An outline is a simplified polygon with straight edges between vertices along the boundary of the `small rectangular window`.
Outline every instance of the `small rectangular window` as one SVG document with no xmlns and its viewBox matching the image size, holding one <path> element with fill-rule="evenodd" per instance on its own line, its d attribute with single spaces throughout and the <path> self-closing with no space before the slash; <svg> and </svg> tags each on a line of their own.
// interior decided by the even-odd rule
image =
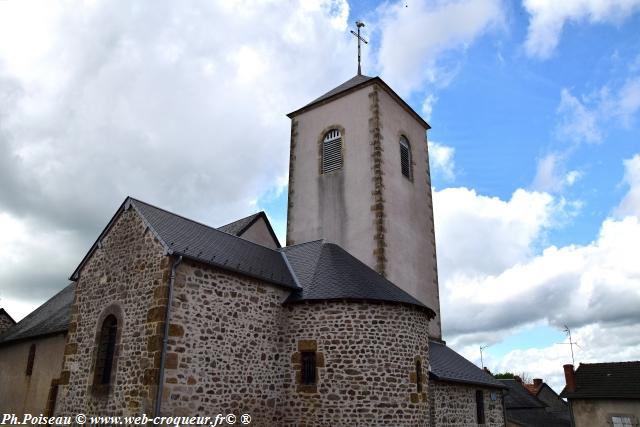
<svg viewBox="0 0 640 427">
<path fill-rule="evenodd" d="M 477 420 L 478 424 L 485 424 L 484 400 L 483 390 L 476 390 L 476 404 Z"/>
<path fill-rule="evenodd" d="M 301 369 L 301 383 L 304 385 L 312 385 L 316 384 L 316 352 L 301 352 L 301 360 L 302 364 Z"/>
<path fill-rule="evenodd" d="M 626 416 L 623 415 L 619 416 L 612 416 L 611 419 L 611 424 L 615 427 L 634 427 L 634 424 L 635 425 L 631 416 Z"/>
<path fill-rule="evenodd" d="M 36 347 L 35 343 L 30 346 L 27 363 L 26 370 L 25 372 L 26 376 L 31 376 L 33 371 L 34 362 L 35 358 Z"/>
</svg>

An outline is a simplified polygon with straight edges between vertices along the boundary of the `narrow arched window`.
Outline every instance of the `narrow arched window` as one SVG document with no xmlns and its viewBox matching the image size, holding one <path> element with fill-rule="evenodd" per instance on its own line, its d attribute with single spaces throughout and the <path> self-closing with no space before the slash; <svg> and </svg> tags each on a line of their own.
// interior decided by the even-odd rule
<svg viewBox="0 0 640 427">
<path fill-rule="evenodd" d="M 36 351 L 36 345 L 32 344 L 29 349 L 27 364 L 26 368 L 25 373 L 27 376 L 31 376 L 33 371 L 34 364 Z"/>
<path fill-rule="evenodd" d="M 329 173 L 341 169 L 343 164 L 342 141 L 342 135 L 338 129 L 332 129 L 325 134 L 322 145 L 322 173 Z"/>
<path fill-rule="evenodd" d="M 411 150 L 410 145 L 408 139 L 404 136 L 400 136 L 400 152 L 401 170 L 403 175 L 407 178 L 411 180 L 412 178 L 412 167 Z"/>
<path fill-rule="evenodd" d="M 113 315 L 108 315 L 103 322 L 100 331 L 95 369 L 94 383 L 98 385 L 106 385 L 110 384 L 116 344 L 117 330 L 118 326 L 116 317 Z"/>
<path fill-rule="evenodd" d="M 417 392 L 420 393 L 422 392 L 422 368 L 421 361 L 417 359 L 415 369 L 416 367 L 416 380 Z"/>
</svg>

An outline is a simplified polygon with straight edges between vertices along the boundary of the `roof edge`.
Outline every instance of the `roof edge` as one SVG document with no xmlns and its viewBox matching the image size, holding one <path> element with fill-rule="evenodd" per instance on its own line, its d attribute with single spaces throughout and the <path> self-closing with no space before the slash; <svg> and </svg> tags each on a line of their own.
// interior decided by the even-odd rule
<svg viewBox="0 0 640 427">
<path fill-rule="evenodd" d="M 78 280 L 80 271 L 94 252 L 101 247 L 101 242 L 104 237 L 109 231 L 119 217 L 121 213 L 132 207 L 134 208 L 137 214 L 145 224 L 158 240 L 164 248 L 167 254 L 172 254 L 172 251 L 135 205 L 136 199 L 128 195 L 116 211 L 96 240 L 85 255 L 68 280 L 74 281 Z"/>
<path fill-rule="evenodd" d="M 414 308 L 424 312 L 428 315 L 430 320 L 435 317 L 435 312 L 427 306 L 414 304 L 406 302 L 385 300 L 386 299 L 362 298 L 351 298 L 347 297 L 343 298 L 318 298 L 296 299 L 292 299 L 291 296 L 282 301 L 282 305 L 300 305 L 306 303 L 338 302 L 353 303 L 359 303 L 366 302 L 364 303 L 383 304 L 400 305 Z"/>
<path fill-rule="evenodd" d="M 472 381 L 464 380 L 453 379 L 441 377 L 434 373 L 430 371 L 429 374 L 429 378 L 436 381 L 451 383 L 457 384 L 470 385 L 480 386 L 488 388 L 506 390 L 510 389 L 504 385 L 501 386 L 484 383 Z"/>
<path fill-rule="evenodd" d="M 387 84 L 378 76 L 375 76 L 370 79 L 332 95 L 326 98 L 315 101 L 287 114 L 287 116 L 291 119 L 298 115 L 311 110 L 340 98 L 356 91 L 369 85 L 377 83 L 381 85 L 383 89 L 420 123 L 428 130 L 432 127 L 405 101 Z"/>
<path fill-rule="evenodd" d="M 267 228 L 271 236 L 276 244 L 278 249 L 283 248 L 279 241 L 273 229 L 271 224 L 265 211 L 260 211 L 251 221 L 238 232 L 237 237 L 241 236 L 253 225 L 261 218 L 265 221 Z"/>
</svg>

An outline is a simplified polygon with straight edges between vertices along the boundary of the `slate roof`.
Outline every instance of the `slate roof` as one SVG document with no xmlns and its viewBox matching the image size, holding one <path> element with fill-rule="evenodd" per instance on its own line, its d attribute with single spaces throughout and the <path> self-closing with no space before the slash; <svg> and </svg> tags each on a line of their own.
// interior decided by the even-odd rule
<svg viewBox="0 0 640 427">
<path fill-rule="evenodd" d="M 431 367 L 430 378 L 440 381 L 454 382 L 459 383 L 477 385 L 493 388 L 506 388 L 504 384 L 497 380 L 491 375 L 487 373 L 444 344 L 436 341 L 430 340 L 429 344 L 430 362 Z"/>
<path fill-rule="evenodd" d="M 97 248 L 98 244 L 102 237 L 106 233 L 121 211 L 131 206 L 136 210 L 170 255 L 180 256 L 239 273 L 293 289 L 298 288 L 281 254 L 277 251 L 205 225 L 138 200 L 128 197 L 71 277 L 71 280 L 77 280 L 80 269 L 93 251 Z"/>
<path fill-rule="evenodd" d="M 278 248 L 281 246 L 277 237 L 264 211 L 261 211 L 217 228 L 218 230 L 240 237 L 256 222 L 260 219 L 263 218 L 267 228 L 270 234 Z"/>
<path fill-rule="evenodd" d="M 508 387 L 509 392 L 505 396 L 505 406 L 512 409 L 535 408 L 544 408 L 547 406 L 537 398 L 531 395 L 522 384 L 514 379 L 503 379 L 499 381 Z"/>
<path fill-rule="evenodd" d="M 232 222 L 223 226 L 216 228 L 219 230 L 237 236 L 241 235 L 246 229 L 258 219 L 263 212 L 259 212 L 240 219 Z"/>
<path fill-rule="evenodd" d="M 511 409 L 507 408 L 507 420 L 519 426 L 526 427 L 538 427 L 542 426 L 547 427 L 571 427 L 571 422 L 568 415 L 565 417 L 553 412 L 548 412 L 543 408 Z"/>
<path fill-rule="evenodd" d="M 428 129 L 432 127 L 408 104 L 399 96 L 378 76 L 373 77 L 362 75 L 357 75 L 327 92 L 321 96 L 315 99 L 303 107 L 286 115 L 290 118 L 330 101 L 338 98 L 346 94 L 350 91 L 359 89 L 373 83 L 377 83 L 397 102 L 419 122 Z"/>
<path fill-rule="evenodd" d="M 0 336 L 0 345 L 9 342 L 45 335 L 60 333 L 67 331 L 70 318 L 70 309 L 74 296 L 74 285 L 70 284 L 63 289 L 19 322 L 8 329 L 5 333 Z"/>
<path fill-rule="evenodd" d="M 559 396 L 570 399 L 595 399 L 602 398 L 625 399 L 640 399 L 640 361 L 631 361 L 629 362 L 599 363 L 588 364 L 582 363 L 575 372 L 576 388 L 575 392 L 569 392 L 565 387 Z"/>
<path fill-rule="evenodd" d="M 379 301 L 413 305 L 427 311 L 432 318 L 436 315 L 433 311 L 388 280 L 357 259 L 339 246 L 335 244 L 318 240 L 312 242 L 286 247 L 281 249 L 295 273 L 301 290 L 291 294 L 285 303 L 295 303 L 305 301 L 332 300 L 356 300 Z"/>
</svg>

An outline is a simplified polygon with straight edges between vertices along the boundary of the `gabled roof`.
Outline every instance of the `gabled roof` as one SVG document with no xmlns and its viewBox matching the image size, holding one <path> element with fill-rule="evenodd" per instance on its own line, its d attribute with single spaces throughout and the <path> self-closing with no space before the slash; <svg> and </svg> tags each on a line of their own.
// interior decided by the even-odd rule
<svg viewBox="0 0 640 427">
<path fill-rule="evenodd" d="M 265 212 L 261 211 L 217 228 L 218 230 L 240 237 L 254 224 L 259 220 L 263 219 L 271 236 L 278 248 L 281 246 L 277 237 Z"/>
<path fill-rule="evenodd" d="M 332 101 L 362 88 L 372 84 L 377 83 L 397 102 L 412 116 L 427 129 L 431 128 L 429 124 L 407 103 L 389 86 L 379 77 L 371 77 L 363 75 L 356 75 L 356 76 L 337 86 L 309 103 L 303 107 L 288 114 L 287 115 L 290 119 L 302 113 Z"/>
<path fill-rule="evenodd" d="M 99 246 L 101 241 L 122 211 L 131 207 L 135 210 L 164 247 L 168 255 L 180 256 L 224 269 L 267 281 L 274 284 L 296 289 L 295 282 L 281 253 L 277 251 L 205 225 L 138 200 L 128 197 L 123 203 L 80 264 L 72 275 L 70 280 L 77 280 L 80 270 L 89 257 Z"/>
<path fill-rule="evenodd" d="M 435 317 L 435 312 L 360 261 L 336 244 L 327 243 L 322 240 L 315 241 L 287 247 L 280 249 L 285 255 L 295 274 L 301 290 L 292 294 L 285 303 L 296 303 L 305 301 L 346 300 L 357 300 L 380 301 L 412 305 L 420 308 L 428 312 L 430 317 Z"/>
<path fill-rule="evenodd" d="M 4 316 L 8 318 L 13 324 L 16 324 L 15 320 L 14 320 L 4 308 L 0 308 L 0 316 Z"/>
<path fill-rule="evenodd" d="M 507 409 L 507 421 L 516 425 L 524 427 L 538 427 L 542 426 L 547 427 L 571 427 L 571 422 L 569 416 L 564 416 L 554 412 L 547 412 L 545 408 Z"/>
<path fill-rule="evenodd" d="M 431 379 L 442 381 L 484 386 L 485 387 L 505 389 L 505 385 L 483 370 L 444 344 L 430 339 L 429 344 L 429 349 L 431 370 L 429 374 Z"/>
<path fill-rule="evenodd" d="M 10 342 L 46 335 L 50 335 L 67 331 L 70 318 L 70 308 L 74 298 L 74 285 L 70 284 L 59 292 L 0 336 L 0 345 Z"/>
<path fill-rule="evenodd" d="M 640 399 L 640 361 L 632 361 L 628 362 L 600 363 L 581 363 L 575 373 L 576 390 L 570 393 L 565 387 L 559 396 L 571 399 L 596 399 L 600 398 L 607 399 Z"/>
<path fill-rule="evenodd" d="M 525 387 L 521 383 L 514 379 L 503 379 L 499 381 L 509 388 L 509 393 L 505 395 L 505 405 L 507 409 L 539 408 L 545 408 L 546 406 L 543 402 L 529 393 Z"/>
</svg>

